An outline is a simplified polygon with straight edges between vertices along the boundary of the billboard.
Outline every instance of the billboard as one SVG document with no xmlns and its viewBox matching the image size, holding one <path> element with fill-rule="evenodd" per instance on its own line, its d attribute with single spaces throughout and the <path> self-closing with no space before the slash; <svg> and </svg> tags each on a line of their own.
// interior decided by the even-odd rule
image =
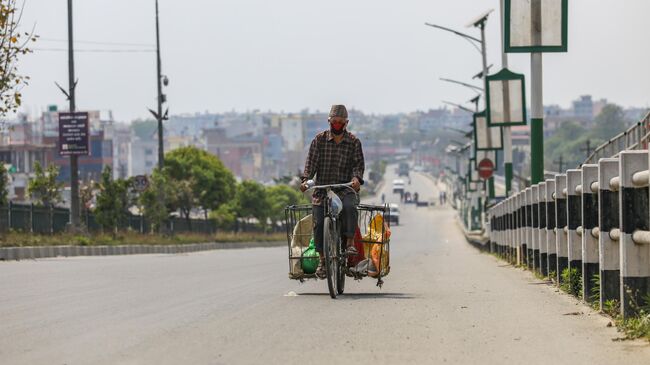
<svg viewBox="0 0 650 365">
<path fill-rule="evenodd" d="M 89 133 L 89 121 L 88 112 L 61 112 L 59 115 L 59 154 L 63 156 L 66 155 L 89 155 L 89 142 L 90 138 Z"/>
</svg>

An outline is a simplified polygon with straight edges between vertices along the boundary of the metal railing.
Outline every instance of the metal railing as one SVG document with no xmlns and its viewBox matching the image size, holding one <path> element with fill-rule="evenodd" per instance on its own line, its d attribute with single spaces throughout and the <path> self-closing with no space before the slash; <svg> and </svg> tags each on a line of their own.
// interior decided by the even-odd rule
<svg viewBox="0 0 650 365">
<path fill-rule="evenodd" d="M 616 157 L 620 152 L 625 150 L 646 149 L 648 148 L 648 143 L 650 140 L 650 112 L 648 112 L 645 117 L 627 130 L 615 136 L 598 147 L 592 153 L 581 165 L 597 163 L 600 158 Z"/>
</svg>

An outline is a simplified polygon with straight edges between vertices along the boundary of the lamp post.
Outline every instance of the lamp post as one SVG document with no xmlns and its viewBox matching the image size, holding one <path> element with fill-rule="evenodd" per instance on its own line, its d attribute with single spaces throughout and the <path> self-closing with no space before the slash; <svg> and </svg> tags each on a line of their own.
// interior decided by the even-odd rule
<svg viewBox="0 0 650 365">
<path fill-rule="evenodd" d="M 425 25 L 452 33 L 465 39 L 468 40 L 481 55 L 482 59 L 482 73 L 481 75 L 485 83 L 486 78 L 488 71 L 486 46 L 485 33 L 485 28 L 488 17 L 493 10 L 489 10 L 468 24 L 468 27 L 476 27 L 480 29 L 481 33 L 481 38 L 479 39 L 470 35 L 439 25 L 430 23 L 425 23 Z M 490 199 L 493 199 L 495 195 L 494 182 L 494 178 L 490 178 L 488 181 L 488 194 Z"/>
<path fill-rule="evenodd" d="M 513 167 L 512 161 L 513 159 L 512 134 L 511 127 L 506 125 L 503 129 L 504 139 L 504 164 L 506 197 L 510 196 L 512 189 Z M 500 11 L 502 50 L 502 69 L 508 69 L 508 59 L 507 54 L 505 51 L 505 40 L 504 36 L 505 32 L 505 17 L 504 0 L 500 0 Z"/>
<path fill-rule="evenodd" d="M 476 111 L 472 111 L 472 110 L 461 105 L 456 103 L 454 103 L 447 101 L 441 101 L 445 104 L 456 107 L 457 108 L 462 110 L 473 114 Z"/>
</svg>

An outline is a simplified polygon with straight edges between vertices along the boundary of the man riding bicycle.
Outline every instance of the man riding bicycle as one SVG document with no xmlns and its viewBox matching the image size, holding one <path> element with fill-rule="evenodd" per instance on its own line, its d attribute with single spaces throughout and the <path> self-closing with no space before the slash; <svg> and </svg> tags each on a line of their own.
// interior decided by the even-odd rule
<svg viewBox="0 0 650 365">
<path fill-rule="evenodd" d="M 319 185 L 351 183 L 354 190 L 358 192 L 362 184 L 365 167 L 361 141 L 345 129 L 348 123 L 348 113 L 344 105 L 333 105 L 328 118 L 330 129 L 320 133 L 312 140 L 306 161 L 300 189 L 304 192 L 308 187 L 306 181 L 312 179 Z M 352 256 L 358 253 L 354 246 L 354 238 L 357 225 L 358 214 L 356 209 L 357 197 L 353 191 L 345 188 L 333 191 L 341 198 L 343 205 L 341 220 L 342 226 L 342 233 L 346 240 L 347 247 L 346 252 Z M 326 278 L 323 249 L 323 235 L 325 210 L 322 203 L 325 192 L 317 189 L 312 196 L 312 210 L 314 226 L 314 242 L 320 257 L 320 261 L 316 273 L 319 278 Z"/>
</svg>

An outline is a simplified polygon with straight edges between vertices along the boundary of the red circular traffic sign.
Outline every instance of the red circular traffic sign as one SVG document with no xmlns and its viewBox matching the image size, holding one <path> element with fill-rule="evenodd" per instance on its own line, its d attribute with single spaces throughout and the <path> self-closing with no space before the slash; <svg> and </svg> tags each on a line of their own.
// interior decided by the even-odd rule
<svg viewBox="0 0 650 365">
<path fill-rule="evenodd" d="M 490 159 L 486 158 L 479 162 L 478 169 L 479 176 L 483 179 L 489 179 L 493 174 L 494 169 L 494 165 L 492 161 Z"/>
</svg>

